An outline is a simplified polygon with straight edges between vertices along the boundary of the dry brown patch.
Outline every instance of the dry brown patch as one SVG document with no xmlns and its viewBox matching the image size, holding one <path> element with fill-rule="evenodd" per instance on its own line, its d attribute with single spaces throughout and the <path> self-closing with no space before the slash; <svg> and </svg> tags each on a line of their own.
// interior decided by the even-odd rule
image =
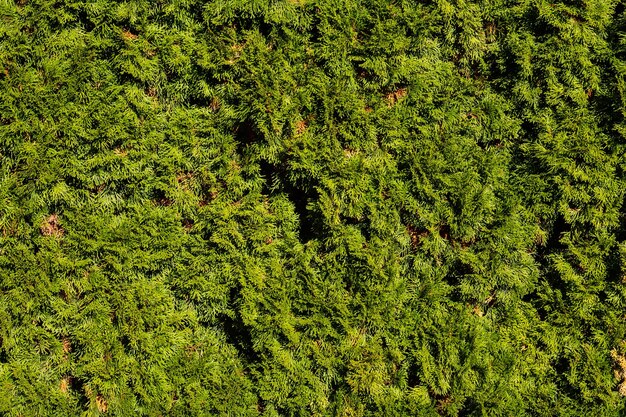
<svg viewBox="0 0 626 417">
<path fill-rule="evenodd" d="M 64 231 L 61 227 L 59 223 L 58 214 L 53 214 L 46 218 L 40 228 L 41 232 L 44 236 L 48 236 L 61 237 L 64 235 Z"/>
<path fill-rule="evenodd" d="M 491 306 L 496 300 L 496 296 L 495 292 L 491 294 L 482 302 L 486 305 L 489 306 Z"/>
<path fill-rule="evenodd" d="M 67 393 L 69 389 L 71 381 L 71 378 L 69 377 L 63 377 L 65 378 L 61 379 L 59 388 L 62 393 Z"/>
<path fill-rule="evenodd" d="M 124 157 L 128 155 L 128 151 L 122 148 L 118 147 L 119 148 L 115 148 L 113 152 L 114 152 L 114 154 L 120 157 Z"/>
<path fill-rule="evenodd" d="M 439 234 L 443 239 L 450 240 L 450 234 L 451 230 L 449 225 L 445 225 L 445 224 L 440 227 Z"/>
<path fill-rule="evenodd" d="M 190 357 L 198 351 L 198 345 L 194 344 L 195 345 L 186 346 L 185 349 L 185 353 L 187 357 Z"/>
<path fill-rule="evenodd" d="M 168 207 L 172 205 L 173 203 L 173 201 L 171 199 L 167 198 L 163 198 L 155 200 L 155 203 L 159 206 Z"/>
<path fill-rule="evenodd" d="M 387 103 L 388 107 L 390 107 L 397 103 L 400 99 L 404 98 L 408 93 L 407 88 L 401 88 L 397 90 L 388 94 L 387 94 L 385 99 Z"/>
<path fill-rule="evenodd" d="M 122 33 L 122 36 L 124 40 L 136 40 L 138 37 L 138 35 L 134 34 L 128 30 L 124 30 Z"/>
<path fill-rule="evenodd" d="M 194 178 L 194 173 L 190 172 L 185 172 L 177 174 L 176 179 L 177 183 L 181 186 L 182 189 L 189 191 L 191 187 L 192 182 Z"/>
<path fill-rule="evenodd" d="M 614 373 L 616 379 L 620 382 L 618 386 L 618 391 L 621 396 L 626 396 L 626 356 L 619 354 L 617 350 L 613 349 L 611 352 L 611 356 L 613 359 L 615 364 Z"/>
<path fill-rule="evenodd" d="M 452 402 L 452 398 L 447 395 L 437 400 L 436 409 L 440 414 L 446 411 L 449 406 Z"/>
<path fill-rule="evenodd" d="M 357 154 L 359 152 L 356 150 L 351 148 L 347 148 L 345 149 L 344 150 L 344 154 L 347 158 L 351 158 Z"/>
<path fill-rule="evenodd" d="M 13 221 L 7 223 L 1 227 L 0 228 L 3 237 L 11 236 L 15 236 L 17 233 L 18 229 L 18 225 L 17 221 L 13 220 Z"/>
<path fill-rule="evenodd" d="M 106 413 L 108 409 L 108 405 L 106 400 L 102 395 L 98 395 L 96 398 L 96 403 L 98 411 L 103 412 L 101 413 Z"/>
<path fill-rule="evenodd" d="M 478 316 L 479 317 L 483 317 L 484 315 L 484 313 L 481 308 L 477 305 L 475 305 L 472 310 L 472 313 Z"/>
<path fill-rule="evenodd" d="M 182 222 L 183 227 L 188 233 L 193 228 L 194 224 L 193 220 L 189 219 L 183 219 Z"/>
<path fill-rule="evenodd" d="M 177 174 L 176 179 L 176 181 L 179 183 L 183 183 L 192 179 L 193 179 L 194 175 L 193 173 L 189 172 L 184 172 Z"/>
<path fill-rule="evenodd" d="M 406 226 L 408 232 L 411 239 L 411 246 L 414 248 L 420 246 L 423 239 L 428 236 L 429 232 L 428 230 L 419 230 L 414 227 L 410 225 Z"/>
<path fill-rule="evenodd" d="M 307 122 L 304 120 L 298 120 L 300 121 L 296 122 L 296 133 L 297 135 L 301 135 L 306 130 L 307 126 Z"/>
<path fill-rule="evenodd" d="M 195 355 L 197 355 L 200 357 L 202 357 L 204 353 L 203 346 L 200 344 L 195 344 L 185 347 L 185 353 L 187 357 L 191 357 Z"/>
<path fill-rule="evenodd" d="M 485 34 L 488 41 L 493 41 L 495 38 L 497 28 L 496 27 L 495 23 L 491 22 L 486 25 L 485 30 Z"/>
<path fill-rule="evenodd" d="M 471 239 L 469 240 L 464 240 L 460 242 L 460 246 L 462 249 L 466 249 L 471 246 L 475 243 L 475 239 Z"/>
<path fill-rule="evenodd" d="M 239 43 L 231 46 L 231 50 L 233 54 L 226 62 L 230 65 L 234 64 L 236 60 L 240 57 L 245 45 L 243 43 Z"/>
<path fill-rule="evenodd" d="M 63 359 L 66 360 L 68 359 L 68 355 L 71 350 L 72 350 L 71 343 L 68 338 L 63 338 L 62 343 L 63 355 Z"/>
</svg>

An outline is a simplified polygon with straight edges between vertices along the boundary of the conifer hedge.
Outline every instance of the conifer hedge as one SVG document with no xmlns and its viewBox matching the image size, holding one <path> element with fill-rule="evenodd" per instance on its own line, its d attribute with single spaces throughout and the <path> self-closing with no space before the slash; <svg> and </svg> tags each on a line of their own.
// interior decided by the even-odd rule
<svg viewBox="0 0 626 417">
<path fill-rule="evenodd" d="M 0 0 L 0 416 L 624 416 L 626 409 L 626 0 L 515 0 Z"/>
</svg>

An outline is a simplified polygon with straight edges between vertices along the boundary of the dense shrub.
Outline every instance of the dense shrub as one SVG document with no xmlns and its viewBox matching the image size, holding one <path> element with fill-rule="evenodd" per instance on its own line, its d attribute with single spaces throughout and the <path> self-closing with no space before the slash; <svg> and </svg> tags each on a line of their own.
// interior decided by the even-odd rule
<svg viewBox="0 0 626 417">
<path fill-rule="evenodd" d="M 169 0 L 147 1 L 4 0 L 0 12 L 0 416 L 110 415 L 123 416 L 414 416 L 617 416 L 626 413 L 626 7 L 624 0 L 550 1 L 468 0 Z"/>
</svg>

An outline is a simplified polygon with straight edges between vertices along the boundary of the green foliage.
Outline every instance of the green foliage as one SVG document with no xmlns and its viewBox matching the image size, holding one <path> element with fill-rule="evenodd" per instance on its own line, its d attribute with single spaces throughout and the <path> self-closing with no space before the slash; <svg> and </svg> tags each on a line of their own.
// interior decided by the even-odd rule
<svg viewBox="0 0 626 417">
<path fill-rule="evenodd" d="M 622 0 L 550 3 L 543 1 L 284 0 L 130 1 L 3 0 L 0 4 L 0 416 L 84 415 L 445 416 L 619 416 L 626 412 L 626 5 Z"/>
</svg>

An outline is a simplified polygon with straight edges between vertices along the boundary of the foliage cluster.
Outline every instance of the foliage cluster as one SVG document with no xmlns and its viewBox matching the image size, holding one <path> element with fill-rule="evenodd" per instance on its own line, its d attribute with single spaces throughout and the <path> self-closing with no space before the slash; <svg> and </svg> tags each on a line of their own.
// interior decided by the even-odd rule
<svg viewBox="0 0 626 417">
<path fill-rule="evenodd" d="M 626 5 L 620 0 L 319 0 L 0 0 L 0 415 L 13 416 L 198 416 L 203 415 L 262 416 L 617 416 L 626 413 Z"/>
</svg>

